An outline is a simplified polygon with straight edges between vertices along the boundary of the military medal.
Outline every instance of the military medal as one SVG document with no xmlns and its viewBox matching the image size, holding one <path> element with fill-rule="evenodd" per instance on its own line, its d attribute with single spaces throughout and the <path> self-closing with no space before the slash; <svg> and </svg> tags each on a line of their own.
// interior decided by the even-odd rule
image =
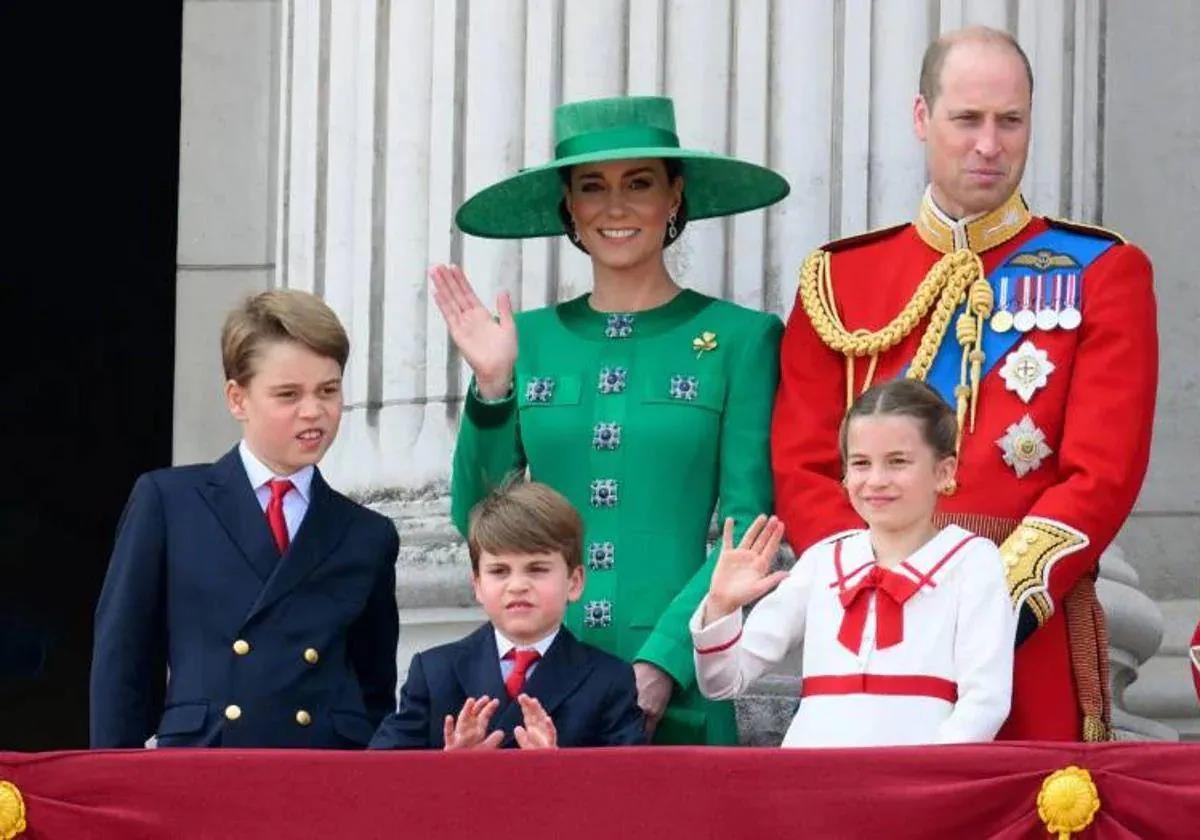
<svg viewBox="0 0 1200 840">
<path fill-rule="evenodd" d="M 1061 274 L 1050 275 L 1038 275 L 1038 303 L 1036 320 L 1037 328 L 1043 331 L 1053 330 L 1058 325 L 1059 315 L 1058 309 L 1061 301 Z M 1051 305 L 1049 293 L 1044 293 L 1043 288 L 1053 278 L 1055 293 L 1053 305 Z"/>
<path fill-rule="evenodd" d="M 1031 295 L 1032 276 L 1024 274 L 1021 278 L 1021 299 L 1019 311 L 1014 315 L 1013 324 L 1016 329 L 1021 332 L 1027 332 L 1034 328 L 1037 318 L 1032 308 Z"/>
<path fill-rule="evenodd" d="M 997 333 L 1005 333 L 1013 328 L 1013 315 L 1009 309 L 1008 292 L 1008 275 L 1000 277 L 1000 298 L 998 310 L 994 313 L 989 322 L 992 330 Z"/>
<path fill-rule="evenodd" d="M 1020 421 L 1009 426 L 1004 436 L 996 441 L 1003 454 L 1003 459 L 1006 464 L 1013 468 L 1019 478 L 1040 467 L 1043 459 L 1054 453 L 1045 442 L 1045 434 L 1035 426 L 1030 415 L 1026 414 Z"/>
<path fill-rule="evenodd" d="M 1008 354 L 1000 373 L 1008 390 L 1015 392 L 1027 405 L 1037 390 L 1047 385 L 1049 375 L 1055 370 L 1055 365 L 1049 361 L 1047 352 L 1037 348 L 1031 341 L 1025 340 L 1017 350 Z"/>
<path fill-rule="evenodd" d="M 1072 273 L 1066 276 L 1066 303 L 1059 315 L 1059 325 L 1065 330 L 1076 330 L 1080 325 L 1082 320 L 1081 311 L 1076 307 L 1080 289 L 1079 282 L 1079 275 Z"/>
</svg>

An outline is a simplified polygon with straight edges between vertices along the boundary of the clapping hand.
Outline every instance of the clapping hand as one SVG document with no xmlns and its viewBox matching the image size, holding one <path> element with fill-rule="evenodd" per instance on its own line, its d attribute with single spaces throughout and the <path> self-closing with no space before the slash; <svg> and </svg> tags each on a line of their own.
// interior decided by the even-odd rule
<svg viewBox="0 0 1200 840">
<path fill-rule="evenodd" d="M 480 395 L 487 399 L 498 399 L 506 396 L 511 385 L 513 367 L 517 356 L 517 336 L 510 297 L 502 292 L 496 299 L 498 320 L 483 306 L 461 269 L 453 265 L 435 265 L 429 271 L 435 302 L 442 314 L 453 342 L 474 373 Z"/>
<path fill-rule="evenodd" d="M 727 517 L 724 524 L 723 546 L 711 579 L 704 619 L 705 625 L 741 608 L 764 595 L 788 576 L 786 571 L 767 573 L 778 551 L 784 532 L 784 525 L 776 516 L 759 515 L 745 532 L 737 548 L 733 547 L 733 519 Z"/>
<path fill-rule="evenodd" d="M 496 749 L 504 738 L 504 733 L 498 730 L 488 734 L 487 730 L 489 722 L 499 706 L 499 701 L 485 695 L 479 698 L 467 698 L 457 717 L 447 714 L 444 720 L 444 750 L 477 749 Z"/>
<path fill-rule="evenodd" d="M 522 710 L 524 725 L 518 725 L 513 729 L 514 738 L 521 749 L 544 749 L 557 747 L 557 733 L 553 721 L 537 699 L 522 693 L 517 698 Z"/>
</svg>

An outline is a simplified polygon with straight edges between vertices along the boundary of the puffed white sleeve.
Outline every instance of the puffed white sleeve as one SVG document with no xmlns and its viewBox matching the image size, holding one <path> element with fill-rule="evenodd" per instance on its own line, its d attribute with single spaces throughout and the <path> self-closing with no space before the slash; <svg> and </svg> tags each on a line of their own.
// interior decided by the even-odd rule
<svg viewBox="0 0 1200 840">
<path fill-rule="evenodd" d="M 738 610 L 705 625 L 703 621 L 708 598 L 703 598 L 689 623 L 693 644 L 697 681 L 702 694 L 711 699 L 727 699 L 737 696 L 747 686 L 779 661 L 803 638 L 808 602 L 814 576 L 814 558 L 807 552 L 797 560 L 790 573 L 774 590 L 758 602 L 743 623 L 742 611 Z"/>
<path fill-rule="evenodd" d="M 998 549 L 990 541 L 978 539 L 972 541 L 970 554 L 962 558 L 960 569 L 962 576 L 955 631 L 954 654 L 955 679 L 958 689 L 958 699 L 951 714 L 938 727 L 936 743 L 979 742 L 992 740 L 1008 716 L 1011 703 L 1014 645 L 1016 623 L 1005 579 L 1004 567 Z"/>
</svg>

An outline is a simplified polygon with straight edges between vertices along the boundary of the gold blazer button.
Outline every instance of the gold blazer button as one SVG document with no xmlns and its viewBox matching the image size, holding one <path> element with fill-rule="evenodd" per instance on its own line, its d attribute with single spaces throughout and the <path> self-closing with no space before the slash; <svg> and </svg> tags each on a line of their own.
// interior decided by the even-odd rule
<svg viewBox="0 0 1200 840">
<path fill-rule="evenodd" d="M 233 652 L 239 656 L 243 656 L 249 653 L 251 649 L 250 643 L 243 639 L 237 639 L 232 646 Z"/>
<path fill-rule="evenodd" d="M 296 712 L 295 719 L 298 725 L 305 727 L 310 725 L 312 721 L 310 713 L 302 709 Z"/>
<path fill-rule="evenodd" d="M 224 713 L 225 716 L 228 720 L 233 721 L 237 720 L 242 716 L 242 711 L 238 705 L 234 704 L 230 704 L 225 708 Z"/>
<path fill-rule="evenodd" d="M 304 651 L 303 656 L 305 662 L 311 665 L 317 664 L 319 660 L 319 652 L 314 648 L 309 647 Z"/>
</svg>

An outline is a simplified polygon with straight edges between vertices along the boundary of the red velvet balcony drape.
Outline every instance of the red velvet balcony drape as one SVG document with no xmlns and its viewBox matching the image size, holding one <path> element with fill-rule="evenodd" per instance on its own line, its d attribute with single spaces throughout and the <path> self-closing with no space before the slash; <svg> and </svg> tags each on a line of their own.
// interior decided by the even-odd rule
<svg viewBox="0 0 1200 840">
<path fill-rule="evenodd" d="M 118 751 L 0 755 L 0 779 L 16 785 L 24 802 L 29 840 L 93 838 L 397 838 L 520 837 L 524 840 L 647 837 L 657 840 L 712 838 L 1043 838 L 1048 836 L 1037 813 L 1037 797 L 1046 776 L 1070 764 L 1089 770 L 1102 802 L 1091 826 L 1076 838 L 1180 838 L 1200 836 L 1200 745 L 1004 743 L 945 747 L 814 751 L 766 749 L 658 748 L 562 751 L 555 753 L 498 752 L 477 754 L 190 750 Z"/>
</svg>

